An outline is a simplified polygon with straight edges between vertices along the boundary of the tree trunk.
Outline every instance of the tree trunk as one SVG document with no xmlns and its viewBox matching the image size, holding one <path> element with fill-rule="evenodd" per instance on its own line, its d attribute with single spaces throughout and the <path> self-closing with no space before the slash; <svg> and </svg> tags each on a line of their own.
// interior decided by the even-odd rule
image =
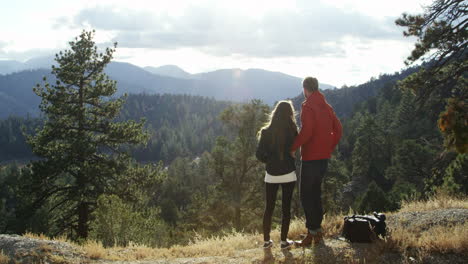
<svg viewBox="0 0 468 264">
<path fill-rule="evenodd" d="M 78 225 L 77 234 L 79 239 L 86 239 L 88 236 L 88 212 L 89 212 L 88 208 L 88 204 L 85 202 L 80 202 L 77 209 L 78 211 Z"/>
<path fill-rule="evenodd" d="M 241 212 L 240 203 L 238 203 L 237 205 L 236 203 L 235 210 L 235 227 L 237 231 L 240 231 L 241 229 Z"/>
<path fill-rule="evenodd" d="M 240 231 L 241 229 L 241 188 L 240 183 L 237 183 L 237 185 L 235 188 L 235 203 L 234 205 L 235 209 L 234 224 L 237 231 Z"/>
<path fill-rule="evenodd" d="M 78 212 L 78 225 L 77 234 L 79 239 L 86 239 L 88 235 L 88 205 L 86 201 L 84 201 L 85 197 L 82 195 L 80 195 L 77 208 Z M 79 134 L 79 141 L 84 140 L 84 121 L 85 117 L 84 94 L 84 84 L 83 80 L 80 80 L 79 95 L 79 102 L 81 111 L 78 118 Z M 83 194 L 86 189 L 86 178 L 81 172 L 78 176 L 77 181 L 79 192 Z M 85 159 L 85 155 L 82 149 L 80 149 L 79 160 L 80 158 L 80 166 L 82 170 L 84 167 Z"/>
</svg>

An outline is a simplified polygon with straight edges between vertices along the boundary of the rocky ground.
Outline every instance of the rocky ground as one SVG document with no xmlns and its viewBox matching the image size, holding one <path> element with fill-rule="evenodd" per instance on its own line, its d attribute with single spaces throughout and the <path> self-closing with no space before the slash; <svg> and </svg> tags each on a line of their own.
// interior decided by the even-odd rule
<svg viewBox="0 0 468 264">
<path fill-rule="evenodd" d="M 9 258 L 9 263 L 75 263 L 126 264 L 173 263 L 177 264 L 224 263 L 228 264 L 249 263 L 448 263 L 452 264 L 465 263 L 468 258 L 468 252 L 460 254 L 449 253 L 443 254 L 431 254 L 418 257 L 417 249 L 413 249 L 415 253 L 414 256 L 410 250 L 404 254 L 388 251 L 385 247 L 384 243 L 378 242 L 370 244 L 358 243 L 349 243 L 339 238 L 326 238 L 324 242 L 313 248 L 305 249 L 294 249 L 282 251 L 275 247 L 269 250 L 263 250 L 259 245 L 255 248 L 249 250 L 237 251 L 229 257 L 221 256 L 209 256 L 197 258 L 180 258 L 149 260 L 131 261 L 92 260 L 77 246 L 64 242 L 35 239 L 13 235 L 0 235 L 0 251 Z M 416 234 L 433 226 L 445 226 L 465 223 L 468 218 L 468 209 L 439 209 L 425 212 L 407 212 L 389 215 L 387 221 L 390 230 L 397 225 L 403 225 Z M 0 264 L 3 264 L 0 258 Z"/>
<path fill-rule="evenodd" d="M 0 253 L 7 256 L 11 262 L 8 263 L 54 263 L 87 263 L 88 259 L 85 255 L 85 253 L 75 246 L 65 242 L 36 239 L 14 235 L 0 235 Z M 0 264 L 7 264 L 0 262 Z"/>
</svg>

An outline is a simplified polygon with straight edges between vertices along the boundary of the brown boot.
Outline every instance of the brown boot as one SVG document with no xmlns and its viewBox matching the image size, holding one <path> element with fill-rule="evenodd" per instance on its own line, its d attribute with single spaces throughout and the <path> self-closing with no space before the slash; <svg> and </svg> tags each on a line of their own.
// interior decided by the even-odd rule
<svg viewBox="0 0 468 264">
<path fill-rule="evenodd" d="M 296 241 L 295 244 L 299 247 L 309 247 L 313 244 L 315 245 L 319 243 L 323 238 L 323 233 L 321 232 L 317 232 L 317 233 L 313 235 L 309 232 L 308 232 L 304 239 L 301 241 Z"/>
<path fill-rule="evenodd" d="M 313 239 L 313 237 L 311 233 L 309 231 L 306 236 L 301 240 L 295 242 L 295 244 L 299 247 L 307 247 L 311 246 Z"/>
<path fill-rule="evenodd" d="M 313 236 L 313 241 L 314 245 L 316 245 L 320 243 L 323 239 L 323 234 L 322 232 L 318 232 L 314 235 Z"/>
</svg>

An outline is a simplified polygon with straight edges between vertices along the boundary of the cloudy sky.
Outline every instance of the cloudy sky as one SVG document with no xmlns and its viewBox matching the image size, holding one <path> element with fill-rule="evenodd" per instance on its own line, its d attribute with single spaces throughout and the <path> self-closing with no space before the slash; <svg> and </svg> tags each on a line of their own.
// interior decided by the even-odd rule
<svg viewBox="0 0 468 264">
<path fill-rule="evenodd" d="M 0 59 L 11 59 L 24 61 L 33 57 L 50 55 L 68 47 L 67 43 L 80 33 L 82 29 L 95 29 L 98 46 L 110 46 L 112 42 L 119 42 L 115 60 L 128 62 L 141 66 L 177 65 L 189 72 L 195 73 L 225 68 L 261 68 L 301 77 L 310 75 L 318 77 L 319 81 L 337 86 L 360 84 L 382 73 L 392 73 L 405 67 L 403 61 L 409 54 L 416 40 L 403 37 L 402 30 L 393 23 L 403 13 L 422 13 L 422 6 L 430 4 L 430 0 L 281 0 L 196 0 L 151 0 L 147 1 L 89 0 L 78 1 L 48 0 L 34 1 L 16 0 L 2 3 L 2 15 L 0 19 Z"/>
</svg>

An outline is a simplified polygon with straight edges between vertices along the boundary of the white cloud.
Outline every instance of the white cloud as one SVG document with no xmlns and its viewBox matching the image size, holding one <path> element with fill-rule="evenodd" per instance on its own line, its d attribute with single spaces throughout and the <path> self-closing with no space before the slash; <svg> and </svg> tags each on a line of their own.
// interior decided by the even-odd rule
<svg viewBox="0 0 468 264">
<path fill-rule="evenodd" d="M 381 73 L 398 71 L 404 66 L 403 61 L 410 52 L 414 40 L 402 38 L 402 29 L 394 25 L 394 19 L 403 12 L 416 13 L 421 11 L 420 3 L 426 4 L 432 0 L 409 1 L 405 0 L 386 1 L 382 0 L 259 0 L 255 1 L 247 0 L 226 1 L 214 0 L 179 0 L 175 1 L 159 0 L 92 0 L 76 1 L 72 6 L 68 1 L 44 0 L 39 2 L 29 3 L 15 1 L 4 10 L 4 14 L 0 19 L 0 29 L 3 37 L 0 43 L 0 59 L 26 60 L 32 57 L 52 54 L 67 47 L 67 43 L 80 33 L 82 29 L 97 28 L 95 40 L 99 47 L 111 46 L 111 41 L 119 42 L 115 59 L 134 63 L 141 66 L 157 66 L 165 64 L 176 64 L 191 72 L 198 72 L 223 68 L 261 68 L 283 72 L 300 77 L 307 75 L 317 76 L 321 81 L 338 86 L 357 84 Z"/>
<path fill-rule="evenodd" d="M 236 54 L 258 57 L 272 57 L 291 56 L 295 57 L 312 56 L 343 56 L 342 40 L 349 36 L 365 39 L 394 39 L 401 38 L 401 34 L 395 27 L 393 22 L 394 18 L 379 19 L 329 6 L 316 4 L 299 10 L 289 9 L 264 12 L 261 17 L 247 16 L 226 8 L 220 9 L 215 9 L 209 6 L 189 6 L 181 16 L 172 16 L 166 13 L 152 13 L 147 10 L 117 9 L 107 6 L 100 6 L 83 9 L 70 21 L 74 27 L 79 28 L 86 26 L 114 33 L 113 41 L 117 41 L 121 47 L 134 48 L 173 49 L 195 47 L 208 54 L 220 56 L 228 56 Z M 66 19 L 60 18 L 61 24 Z"/>
</svg>

